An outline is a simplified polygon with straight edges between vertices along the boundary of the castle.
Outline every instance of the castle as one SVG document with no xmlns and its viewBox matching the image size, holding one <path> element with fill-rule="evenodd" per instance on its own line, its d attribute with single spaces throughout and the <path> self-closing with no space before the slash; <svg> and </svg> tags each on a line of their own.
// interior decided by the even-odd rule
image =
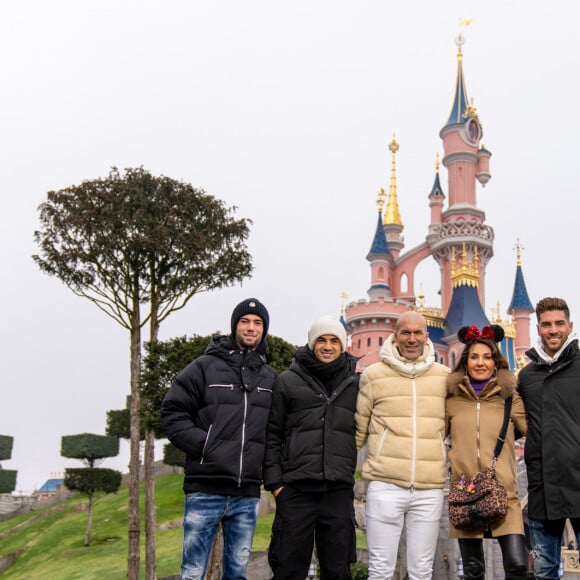
<svg viewBox="0 0 580 580">
<path fill-rule="evenodd" d="M 440 163 L 437 158 L 434 183 L 426 199 L 430 209 L 430 220 L 425 241 L 404 252 L 403 223 L 399 212 L 396 179 L 396 154 L 400 146 L 394 138 L 388 146 L 392 156 L 390 185 L 388 194 L 381 188 L 378 197 L 378 222 L 367 258 L 370 264 L 371 282 L 367 298 L 343 305 L 342 319 L 351 339 L 350 353 L 360 358 L 361 369 L 379 360 L 379 352 L 385 339 L 395 328 L 396 320 L 404 311 L 417 310 L 426 318 L 430 338 L 435 346 L 436 360 L 453 368 L 463 346 L 457 339 L 457 330 L 466 325 L 484 326 L 491 323 L 503 325 L 506 336 L 500 346 L 513 371 L 524 364 L 524 353 L 530 346 L 530 313 L 534 311 L 527 292 L 521 265 L 519 241 L 515 281 L 507 319 L 501 320 L 499 304 L 490 321 L 485 312 L 485 269 L 493 254 L 494 229 L 485 223 L 485 212 L 477 206 L 476 185 L 486 186 L 490 179 L 490 152 L 482 142 L 482 126 L 476 107 L 468 99 L 463 70 L 463 36 L 459 35 L 456 42 L 458 47 L 455 92 L 449 117 L 440 132 L 444 153 L 442 160 L 448 174 L 447 188 L 448 200 L 445 208 L 446 197 L 439 176 Z M 422 292 L 416 293 L 415 271 L 420 262 L 432 257 L 439 266 L 441 306 L 426 307 Z"/>
</svg>

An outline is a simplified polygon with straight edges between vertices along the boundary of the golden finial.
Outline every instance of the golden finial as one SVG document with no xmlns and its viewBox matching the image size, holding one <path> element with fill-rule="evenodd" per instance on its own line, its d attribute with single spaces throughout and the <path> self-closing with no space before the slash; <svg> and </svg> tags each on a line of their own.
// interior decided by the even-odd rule
<svg viewBox="0 0 580 580">
<path fill-rule="evenodd" d="M 498 308 L 491 307 L 492 318 L 492 322 L 495 322 L 495 320 L 498 315 L 498 312 L 499 306 L 498 304 Z"/>
<path fill-rule="evenodd" d="M 451 278 L 453 287 L 464 286 L 468 286 L 477 287 L 480 276 L 479 271 L 479 259 L 477 251 L 477 247 L 474 247 L 472 261 L 469 260 L 465 241 L 462 243 L 461 264 L 459 268 L 456 267 L 455 260 L 455 248 L 452 246 L 451 271 Z"/>
<path fill-rule="evenodd" d="M 440 167 L 440 162 L 439 153 L 436 153 L 436 157 L 435 164 L 436 173 L 439 173 Z"/>
<path fill-rule="evenodd" d="M 384 205 L 384 198 L 386 197 L 386 193 L 384 189 L 385 188 L 381 188 L 378 193 L 377 196 L 377 204 L 379 213 L 382 213 Z"/>
<path fill-rule="evenodd" d="M 384 225 L 389 224 L 403 225 L 398 206 L 396 182 L 396 154 L 399 149 L 399 145 L 393 134 L 393 138 L 388 147 L 392 154 L 391 167 L 390 189 L 387 202 L 387 206 L 383 221 Z"/>
<path fill-rule="evenodd" d="M 503 322 L 501 316 L 501 311 L 499 299 L 496 303 L 496 308 L 491 307 L 492 315 L 492 323 L 502 325 Z"/>
<path fill-rule="evenodd" d="M 418 307 L 419 313 L 423 311 L 425 307 L 425 296 L 423 292 L 423 285 L 421 282 L 419 285 L 419 292 L 417 296 L 418 300 Z"/>
<path fill-rule="evenodd" d="M 517 253 L 517 266 L 521 268 L 521 250 L 526 248 L 522 245 L 518 237 L 517 239 L 516 244 L 513 249 L 515 249 Z"/>
<path fill-rule="evenodd" d="M 456 275 L 455 260 L 455 246 L 452 246 L 451 251 L 451 278 L 452 278 Z"/>
<path fill-rule="evenodd" d="M 342 292 L 340 296 L 341 300 L 341 315 L 344 316 L 345 312 L 345 308 L 346 300 L 348 299 L 348 295 L 346 292 Z"/>
<path fill-rule="evenodd" d="M 464 241 L 462 244 L 462 272 L 466 272 L 468 268 L 468 259 L 466 249 L 466 244 Z"/>
<path fill-rule="evenodd" d="M 473 268 L 478 274 L 479 272 L 479 268 L 480 262 L 478 252 L 478 247 L 474 246 L 473 266 Z"/>
</svg>

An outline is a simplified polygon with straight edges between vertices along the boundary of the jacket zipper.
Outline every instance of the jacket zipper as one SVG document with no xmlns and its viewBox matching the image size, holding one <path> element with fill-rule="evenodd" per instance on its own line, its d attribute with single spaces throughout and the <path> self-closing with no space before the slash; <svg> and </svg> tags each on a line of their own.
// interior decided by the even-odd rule
<svg viewBox="0 0 580 580">
<path fill-rule="evenodd" d="M 414 378 L 412 384 L 413 392 L 413 417 L 412 415 L 413 423 L 413 436 L 412 459 L 411 468 L 410 487 L 413 488 L 414 487 L 414 483 L 416 471 L 416 461 L 417 439 L 417 401 L 416 382 Z"/>
<path fill-rule="evenodd" d="M 204 462 L 206 448 L 208 444 L 210 435 L 213 425 L 214 424 L 210 424 L 203 447 L 200 462 L 200 464 L 203 464 Z"/>
<path fill-rule="evenodd" d="M 480 404 L 479 400 L 476 404 L 476 418 L 477 440 L 477 450 L 478 466 L 480 470 L 481 468 L 480 442 Z"/>
<path fill-rule="evenodd" d="M 238 487 L 241 487 L 242 482 L 243 460 L 243 453 L 245 444 L 246 424 L 247 416 L 248 394 L 244 389 L 244 409 L 242 429 L 241 447 L 240 452 L 239 464 L 239 468 Z"/>
</svg>

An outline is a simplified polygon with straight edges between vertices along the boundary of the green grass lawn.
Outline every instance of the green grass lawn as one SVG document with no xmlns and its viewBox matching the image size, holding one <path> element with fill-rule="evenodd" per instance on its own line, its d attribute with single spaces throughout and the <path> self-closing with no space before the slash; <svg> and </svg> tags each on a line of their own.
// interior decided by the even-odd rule
<svg viewBox="0 0 580 580">
<path fill-rule="evenodd" d="M 90 547 L 83 546 L 87 517 L 87 499 L 82 496 L 76 496 L 60 504 L 8 520 L 0 523 L 0 535 L 14 531 L 0 540 L 0 557 L 23 550 L 13 565 L 2 574 L 2 579 L 35 580 L 90 580 L 94 579 L 121 580 L 126 578 L 127 542 L 127 487 L 122 487 L 117 494 L 100 496 L 95 503 Z M 157 525 L 181 519 L 183 512 L 182 474 L 170 474 L 157 478 L 156 486 Z M 180 570 L 182 528 L 177 528 L 157 531 L 157 572 L 159 577 L 178 574 Z M 254 551 L 267 551 L 273 517 L 272 513 L 259 519 L 256 530 L 253 547 Z M 363 534 L 357 532 L 357 546 L 366 548 L 366 541 Z M 142 553 L 142 565 L 144 578 L 144 553 Z"/>
</svg>

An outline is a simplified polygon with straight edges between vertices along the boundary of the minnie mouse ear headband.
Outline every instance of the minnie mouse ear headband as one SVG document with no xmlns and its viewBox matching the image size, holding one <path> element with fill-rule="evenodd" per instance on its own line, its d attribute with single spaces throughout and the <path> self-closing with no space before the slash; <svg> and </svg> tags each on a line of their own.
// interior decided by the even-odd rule
<svg viewBox="0 0 580 580">
<path fill-rule="evenodd" d="M 498 325 L 488 325 L 483 327 L 480 332 L 478 327 L 474 325 L 469 326 L 464 326 L 457 331 L 457 335 L 458 339 L 461 343 L 466 344 L 475 339 L 484 339 L 493 341 L 497 343 L 503 339 L 505 335 L 504 329 Z"/>
</svg>

